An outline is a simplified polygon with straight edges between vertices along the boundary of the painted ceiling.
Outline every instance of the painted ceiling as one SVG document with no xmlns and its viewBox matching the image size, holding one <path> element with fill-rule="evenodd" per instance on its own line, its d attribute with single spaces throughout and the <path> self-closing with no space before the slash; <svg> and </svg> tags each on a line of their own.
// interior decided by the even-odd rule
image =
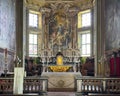
<svg viewBox="0 0 120 96">
<path fill-rule="evenodd" d="M 49 10 L 53 9 L 51 10 L 61 9 L 64 7 L 66 10 L 80 10 L 80 11 L 88 9 L 92 7 L 93 7 L 95 0 L 25 0 L 25 2 L 26 6 L 30 9 L 37 10 L 38 11 L 42 8 L 51 9 Z M 60 11 L 62 10 L 58 10 Z M 59 6 L 60 5 L 62 6 Z"/>
</svg>

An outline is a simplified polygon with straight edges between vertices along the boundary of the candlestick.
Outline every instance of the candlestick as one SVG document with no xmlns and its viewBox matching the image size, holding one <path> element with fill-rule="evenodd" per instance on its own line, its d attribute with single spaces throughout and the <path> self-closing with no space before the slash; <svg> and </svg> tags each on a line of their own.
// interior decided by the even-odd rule
<svg viewBox="0 0 120 96">
<path fill-rule="evenodd" d="M 52 50 L 53 48 L 53 38 L 52 40 Z"/>
<path fill-rule="evenodd" d="M 67 47 L 67 38 L 66 40 L 66 49 Z"/>
</svg>

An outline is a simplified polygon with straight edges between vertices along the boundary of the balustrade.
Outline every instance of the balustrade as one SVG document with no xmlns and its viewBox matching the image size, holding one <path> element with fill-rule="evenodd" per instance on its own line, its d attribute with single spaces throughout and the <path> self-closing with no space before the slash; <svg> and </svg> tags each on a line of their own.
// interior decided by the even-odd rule
<svg viewBox="0 0 120 96">
<path fill-rule="evenodd" d="M 26 93 L 42 93 L 40 92 L 44 93 L 47 92 L 47 86 L 48 86 L 47 82 L 48 84 L 47 77 L 25 77 L 24 80 L 23 92 Z M 11 93 L 12 94 L 13 93 L 13 89 L 14 79 L 12 78 L 0 78 L 0 93 L 7 93 L 7 94 Z"/>
<path fill-rule="evenodd" d="M 39 77 L 41 78 L 37 77 L 27 77 L 25 78 L 24 79 L 24 93 L 36 93 L 43 92 L 47 92 L 47 88 L 48 84 L 46 83 L 48 83 L 47 78 L 48 77 Z"/>
<path fill-rule="evenodd" d="M 76 91 L 82 93 L 104 93 L 108 94 L 112 93 L 112 94 L 116 93 L 120 94 L 120 78 L 103 78 L 91 77 L 87 76 L 89 77 L 84 77 L 76 76 L 75 81 L 76 87 Z M 48 78 L 46 77 L 25 77 L 24 80 L 24 90 L 23 88 L 24 93 L 32 93 L 47 92 L 48 84 Z M 14 79 L 12 78 L 0 78 L 0 93 L 13 93 L 13 85 Z"/>
<path fill-rule="evenodd" d="M 13 85 L 14 79 L 12 78 L 0 78 L 0 93 L 13 93 Z"/>
<path fill-rule="evenodd" d="M 104 78 L 90 77 L 82 77 L 76 76 L 76 90 L 77 92 L 86 93 L 120 93 L 120 78 Z"/>
<path fill-rule="evenodd" d="M 118 79 L 114 78 L 116 79 L 110 79 L 106 80 L 106 91 L 109 93 L 120 93 L 120 78 Z"/>
</svg>

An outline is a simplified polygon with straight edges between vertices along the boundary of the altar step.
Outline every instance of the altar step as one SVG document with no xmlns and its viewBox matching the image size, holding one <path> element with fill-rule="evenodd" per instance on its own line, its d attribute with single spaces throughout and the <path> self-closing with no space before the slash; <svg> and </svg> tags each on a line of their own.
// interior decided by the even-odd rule
<svg viewBox="0 0 120 96">
<path fill-rule="evenodd" d="M 33 93 L 19 94 L 20 95 L 16 94 L 18 95 L 12 94 L 0 94 L 0 96 L 120 96 L 120 94 L 112 94 L 98 93 L 91 93 L 85 94 L 73 92 L 48 92 L 46 93 L 42 94 L 44 93 L 39 94 L 37 93 Z"/>
<path fill-rule="evenodd" d="M 48 92 L 75 92 L 75 89 L 73 88 L 48 88 Z"/>
<path fill-rule="evenodd" d="M 75 92 L 48 92 L 47 96 L 75 96 Z"/>
<path fill-rule="evenodd" d="M 19 95 L 11 94 L 0 94 L 0 95 L 5 96 L 76 96 L 75 93 L 76 92 L 48 92 L 44 94 L 42 93 L 40 94 L 34 93 L 20 94 Z"/>
</svg>

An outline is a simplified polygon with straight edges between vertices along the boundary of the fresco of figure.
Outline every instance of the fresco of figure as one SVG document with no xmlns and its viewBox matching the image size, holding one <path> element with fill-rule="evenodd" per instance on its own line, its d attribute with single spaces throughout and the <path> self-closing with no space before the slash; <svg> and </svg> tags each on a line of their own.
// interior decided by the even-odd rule
<svg viewBox="0 0 120 96">
<path fill-rule="evenodd" d="M 62 25 L 61 23 L 58 27 L 58 33 L 56 33 L 61 35 L 62 35 L 62 34 L 64 30 L 63 26 Z"/>
<path fill-rule="evenodd" d="M 70 36 L 68 36 L 69 34 L 68 30 L 69 30 L 67 26 L 68 26 L 67 22 L 68 24 L 67 20 L 68 21 L 65 15 L 60 13 L 56 13 L 54 16 L 54 20 L 53 21 L 55 22 L 52 22 L 50 28 L 51 28 L 50 33 L 50 39 L 53 44 L 52 43 L 53 47 L 55 45 L 59 46 L 58 45 L 66 46 L 66 41 L 67 41 L 67 44 L 70 39 L 68 40 L 66 40 L 68 38 L 65 38 Z"/>
</svg>

